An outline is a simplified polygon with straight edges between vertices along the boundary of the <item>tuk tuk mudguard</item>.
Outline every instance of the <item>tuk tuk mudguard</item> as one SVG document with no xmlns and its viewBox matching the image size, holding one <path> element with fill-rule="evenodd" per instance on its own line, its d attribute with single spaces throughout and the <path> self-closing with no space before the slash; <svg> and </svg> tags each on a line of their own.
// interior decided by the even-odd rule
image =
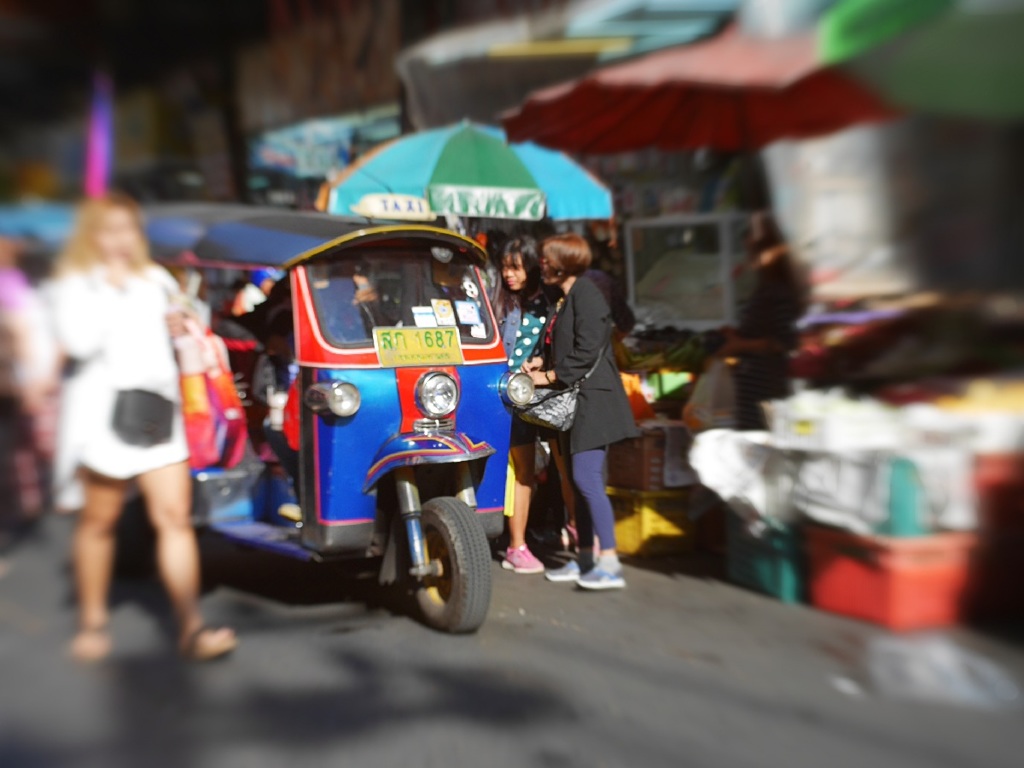
<svg viewBox="0 0 1024 768">
<path fill-rule="evenodd" d="M 494 448 L 485 442 L 476 443 L 463 433 L 429 434 L 396 434 L 384 445 L 375 457 L 363 485 L 363 493 L 369 493 L 377 483 L 381 477 L 399 467 L 415 466 L 421 464 L 438 464 L 464 462 L 489 457 L 496 452 Z"/>
</svg>

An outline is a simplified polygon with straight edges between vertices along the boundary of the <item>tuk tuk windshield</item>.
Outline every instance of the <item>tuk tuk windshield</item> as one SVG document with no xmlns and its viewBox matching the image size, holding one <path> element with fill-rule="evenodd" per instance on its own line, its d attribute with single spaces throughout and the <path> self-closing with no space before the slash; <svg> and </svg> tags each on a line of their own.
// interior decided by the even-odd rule
<svg viewBox="0 0 1024 768">
<path fill-rule="evenodd" d="M 493 329 L 477 270 L 464 260 L 439 261 L 427 250 L 369 251 L 365 256 L 311 263 L 307 266 L 312 296 L 318 322 L 325 339 L 334 346 L 353 347 L 372 345 L 374 327 L 457 327 L 462 342 L 468 344 L 485 344 L 492 340 Z"/>
</svg>

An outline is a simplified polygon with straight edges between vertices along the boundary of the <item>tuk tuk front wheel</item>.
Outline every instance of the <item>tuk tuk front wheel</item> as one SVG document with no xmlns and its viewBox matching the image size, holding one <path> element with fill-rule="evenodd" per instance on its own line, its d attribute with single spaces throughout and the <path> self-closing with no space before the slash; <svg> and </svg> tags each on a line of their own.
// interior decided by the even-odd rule
<svg viewBox="0 0 1024 768">
<path fill-rule="evenodd" d="M 483 529 L 470 507 L 455 498 L 443 497 L 433 499 L 423 504 L 421 521 L 428 563 L 436 563 L 436 574 L 421 579 L 416 588 L 416 599 L 425 624 L 433 628 L 452 633 L 467 633 L 476 631 L 483 623 L 489 608 L 492 590 L 490 549 Z"/>
</svg>

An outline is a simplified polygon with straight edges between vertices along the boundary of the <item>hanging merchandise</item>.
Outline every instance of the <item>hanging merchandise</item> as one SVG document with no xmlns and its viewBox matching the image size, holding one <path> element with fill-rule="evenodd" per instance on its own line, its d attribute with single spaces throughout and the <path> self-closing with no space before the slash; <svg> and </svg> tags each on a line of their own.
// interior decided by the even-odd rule
<svg viewBox="0 0 1024 768">
<path fill-rule="evenodd" d="M 181 374 L 182 410 L 190 456 L 190 464 L 193 469 L 205 469 L 215 467 L 231 468 L 238 465 L 244 457 L 248 440 L 245 415 L 230 368 L 226 351 L 219 339 L 193 322 L 186 321 L 187 335 L 177 340 L 176 345 Z"/>
</svg>

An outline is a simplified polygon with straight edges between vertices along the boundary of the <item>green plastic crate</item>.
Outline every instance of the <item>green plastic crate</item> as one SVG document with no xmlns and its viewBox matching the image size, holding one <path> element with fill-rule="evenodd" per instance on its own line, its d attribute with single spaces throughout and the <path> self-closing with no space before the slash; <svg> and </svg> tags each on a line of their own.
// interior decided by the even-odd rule
<svg viewBox="0 0 1024 768">
<path fill-rule="evenodd" d="M 739 515 L 729 510 L 727 524 L 727 574 L 730 581 L 739 585 L 774 597 L 785 603 L 795 603 L 804 602 L 806 598 L 806 567 L 800 527 L 778 525 L 769 529 L 760 537 L 756 537 L 749 532 Z"/>
</svg>

